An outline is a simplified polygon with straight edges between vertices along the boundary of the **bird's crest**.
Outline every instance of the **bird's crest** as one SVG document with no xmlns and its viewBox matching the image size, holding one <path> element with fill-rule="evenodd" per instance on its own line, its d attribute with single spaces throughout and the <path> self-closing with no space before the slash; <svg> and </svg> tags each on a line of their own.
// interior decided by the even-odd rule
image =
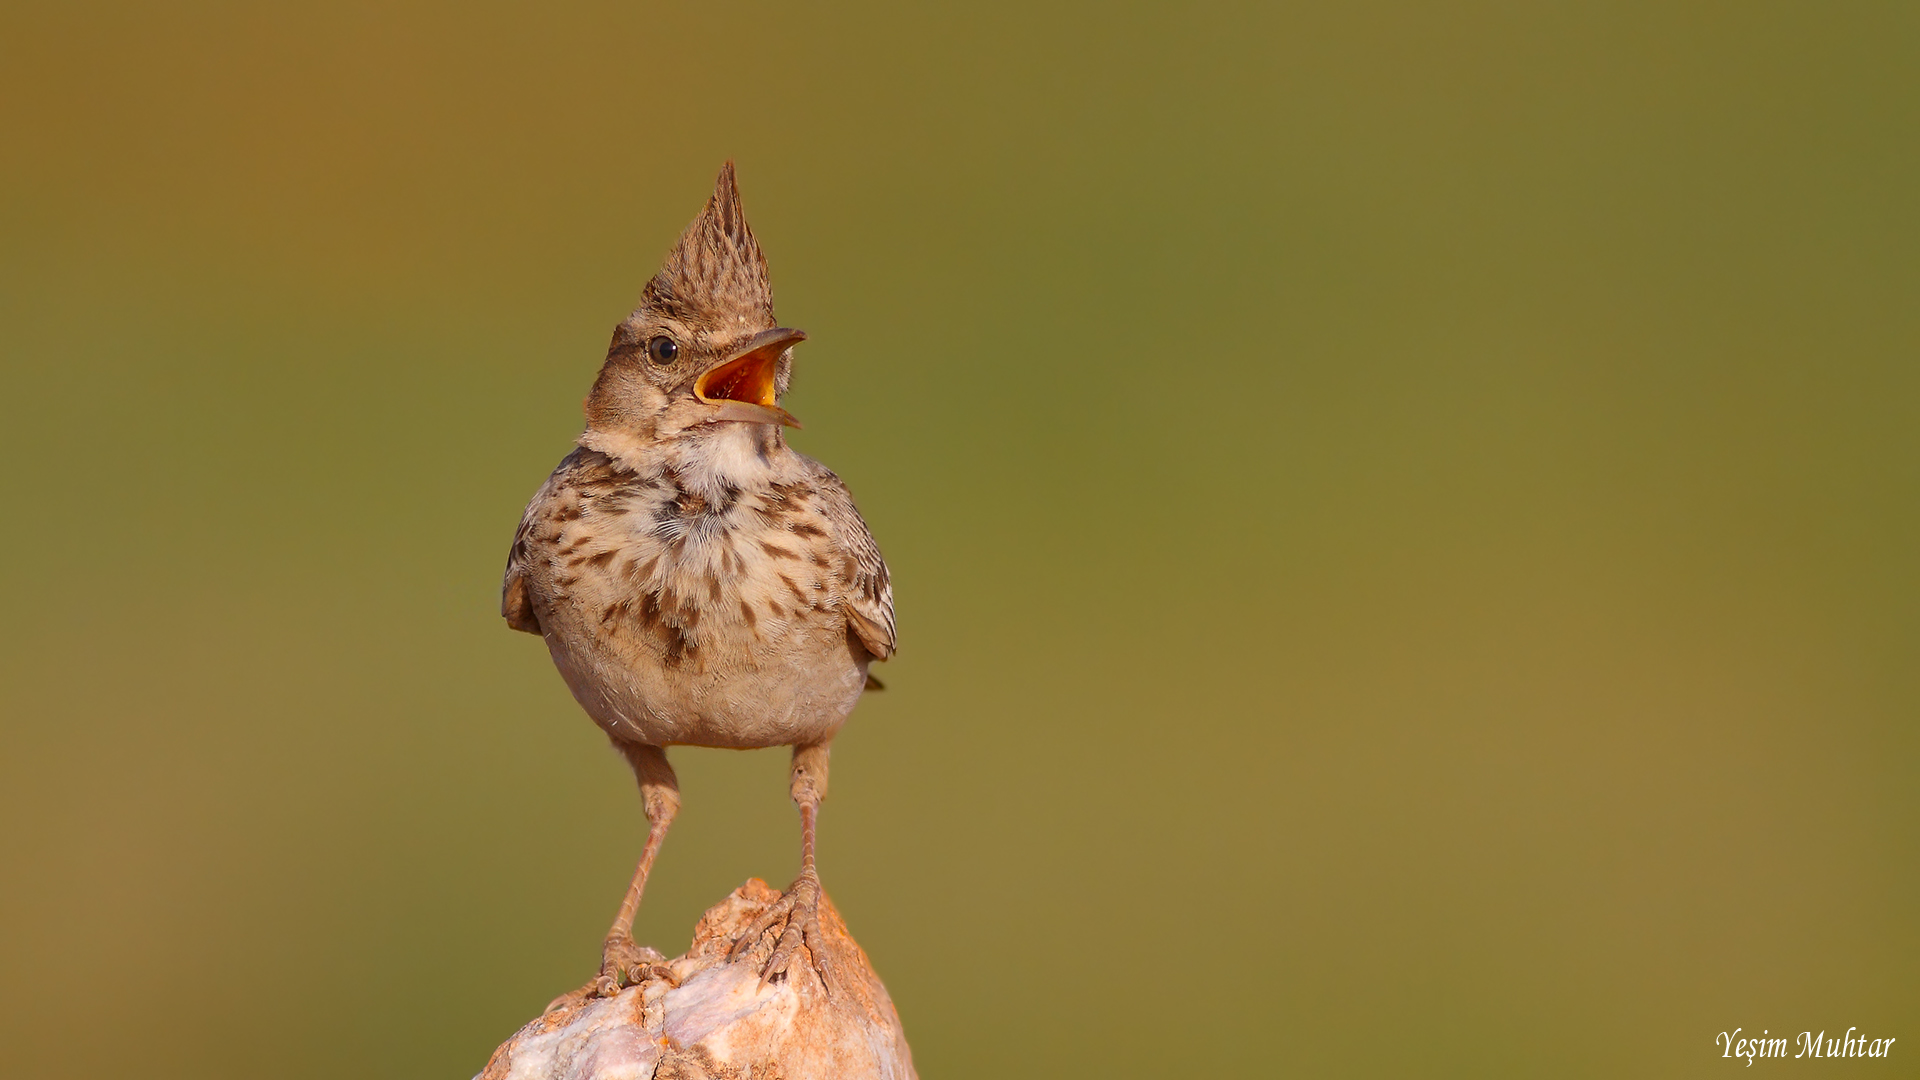
<svg viewBox="0 0 1920 1080">
<path fill-rule="evenodd" d="M 767 326 L 773 323 L 773 305 L 765 258 L 746 220 L 737 186 L 733 163 L 729 160 L 718 175 L 714 191 L 701 214 L 686 228 L 658 274 L 646 285 L 641 302 L 646 306 L 688 316 L 754 312 L 763 315 Z"/>
</svg>

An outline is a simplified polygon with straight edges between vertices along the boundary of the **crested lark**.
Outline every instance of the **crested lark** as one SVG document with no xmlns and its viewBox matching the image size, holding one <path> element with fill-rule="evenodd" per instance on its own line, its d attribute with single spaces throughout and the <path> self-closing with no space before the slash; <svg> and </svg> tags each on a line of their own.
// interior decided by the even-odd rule
<svg viewBox="0 0 1920 1080">
<path fill-rule="evenodd" d="M 606 359 L 585 405 L 586 431 L 528 505 L 513 542 L 503 585 L 502 613 L 511 628 L 542 636 L 573 695 L 634 768 L 650 827 L 636 872 L 605 943 L 596 992 L 611 993 L 660 955 L 633 942 L 630 928 L 652 865 L 679 804 L 677 781 L 664 750 L 671 745 L 741 748 L 793 746 L 789 787 L 802 821 L 802 874 L 741 947 L 775 941 L 763 976 L 781 975 L 803 944 L 817 969 L 825 962 L 817 942 L 821 889 L 814 862 L 815 819 L 827 789 L 829 743 L 869 684 L 868 665 L 894 653 L 895 633 L 888 570 L 846 487 L 830 470 L 787 446 L 781 428 L 796 421 L 778 403 L 791 381 L 792 346 L 806 335 L 776 325 L 764 257 L 743 215 L 730 162 L 700 216 L 687 228 L 629 317 L 616 327 Z"/>
</svg>

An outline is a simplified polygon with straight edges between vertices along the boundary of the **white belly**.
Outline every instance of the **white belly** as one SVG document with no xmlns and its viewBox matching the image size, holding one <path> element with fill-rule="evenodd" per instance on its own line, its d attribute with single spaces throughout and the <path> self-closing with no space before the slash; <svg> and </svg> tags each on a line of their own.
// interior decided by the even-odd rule
<svg viewBox="0 0 1920 1080">
<path fill-rule="evenodd" d="M 868 661 L 863 649 L 846 646 L 844 631 L 838 649 L 770 647 L 757 655 L 719 663 L 717 656 L 701 667 L 663 665 L 648 657 L 638 662 L 597 647 L 570 647 L 558 634 L 544 635 L 556 665 L 580 705 L 608 733 L 621 739 L 651 744 L 747 748 L 813 744 L 828 741 L 842 726 L 864 690 Z"/>
</svg>

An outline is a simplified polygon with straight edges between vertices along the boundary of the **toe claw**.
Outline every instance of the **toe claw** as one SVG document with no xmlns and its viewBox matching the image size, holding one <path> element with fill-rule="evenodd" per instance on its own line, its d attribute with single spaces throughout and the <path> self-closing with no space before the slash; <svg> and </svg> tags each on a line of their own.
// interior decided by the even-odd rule
<svg viewBox="0 0 1920 1080">
<path fill-rule="evenodd" d="M 743 956 L 753 948 L 782 921 L 786 911 L 781 901 L 775 901 L 750 927 L 747 932 L 738 939 L 729 955 L 729 959 Z"/>
</svg>

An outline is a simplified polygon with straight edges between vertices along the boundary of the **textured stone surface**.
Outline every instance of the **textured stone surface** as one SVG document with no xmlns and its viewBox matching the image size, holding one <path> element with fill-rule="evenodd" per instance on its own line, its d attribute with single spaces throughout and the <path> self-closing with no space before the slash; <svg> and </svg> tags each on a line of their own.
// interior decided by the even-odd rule
<svg viewBox="0 0 1920 1080">
<path fill-rule="evenodd" d="M 830 993 L 803 953 L 777 981 L 763 986 L 759 975 L 774 947 L 770 935 L 730 962 L 727 955 L 779 892 L 754 878 L 703 915 L 686 954 L 657 967 L 643 981 L 609 998 L 594 998 L 581 991 L 562 998 L 497 1049 L 478 1080 L 695 1080 L 803 1080 L 814 1077 L 911 1079 L 916 1076 L 900 1022 L 886 990 L 830 903 L 823 899 L 820 914 L 833 984 Z"/>
</svg>

